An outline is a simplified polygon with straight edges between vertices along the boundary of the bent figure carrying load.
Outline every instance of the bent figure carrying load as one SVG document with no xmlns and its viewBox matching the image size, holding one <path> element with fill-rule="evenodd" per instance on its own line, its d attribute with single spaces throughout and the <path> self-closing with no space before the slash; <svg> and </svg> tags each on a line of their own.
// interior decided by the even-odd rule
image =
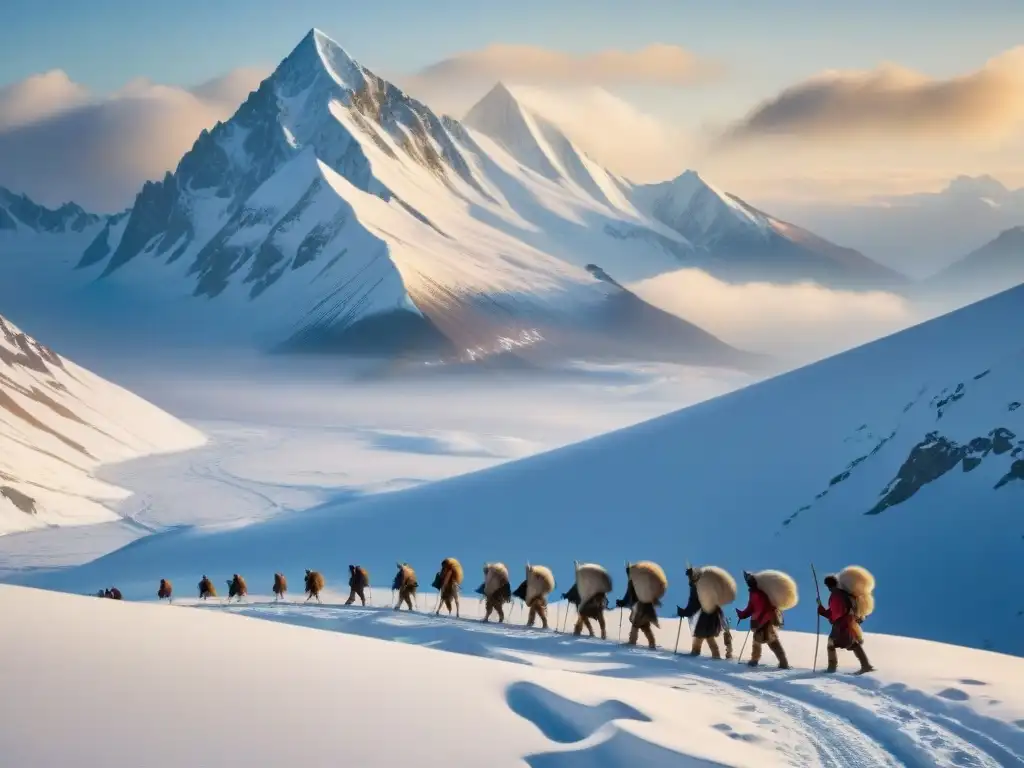
<svg viewBox="0 0 1024 768">
<path fill-rule="evenodd" d="M 357 596 L 361 600 L 361 605 L 366 606 L 365 590 L 369 584 L 369 575 L 364 567 L 357 565 L 349 565 L 350 577 L 348 583 L 350 587 L 350 593 L 344 605 L 349 605 L 353 604 Z"/>
<path fill-rule="evenodd" d="M 601 633 L 601 639 L 607 639 L 605 612 L 608 606 L 608 594 L 613 589 L 612 578 L 602 566 L 595 564 L 574 562 L 575 572 L 575 583 L 568 593 L 563 595 L 568 601 L 577 605 L 578 616 L 572 633 L 579 637 L 585 625 L 590 636 L 595 636 L 590 620 L 597 620 Z"/>
<path fill-rule="evenodd" d="M 459 590 L 463 580 L 463 570 L 461 564 L 456 558 L 444 558 L 441 564 L 441 568 L 434 582 L 438 585 L 440 600 L 435 615 L 439 615 L 442 605 L 447 608 L 449 616 L 452 612 L 452 606 L 454 602 L 456 616 L 460 617 Z"/>
<path fill-rule="evenodd" d="M 504 603 L 511 601 L 511 593 L 507 568 L 503 563 L 488 563 L 483 566 L 484 582 L 481 588 L 485 601 L 485 614 L 482 621 L 488 622 L 492 612 L 497 612 L 499 622 L 504 622 L 505 618 L 503 607 Z"/>
<path fill-rule="evenodd" d="M 795 606 L 798 601 L 796 584 L 790 576 L 780 571 L 767 570 L 754 573 L 744 571 L 743 575 L 750 592 L 747 608 L 742 610 L 736 609 L 739 620 L 750 618 L 753 637 L 751 657 L 747 664 L 753 667 L 759 664 L 763 645 L 767 645 L 777 657 L 780 669 L 790 669 L 786 655 L 778 636 L 776 627 L 782 626 L 782 612 Z"/>
<path fill-rule="evenodd" d="M 676 607 L 678 616 L 683 619 L 690 619 L 697 615 L 696 622 L 692 630 L 692 641 L 691 656 L 699 656 L 705 640 L 711 650 L 712 658 L 717 659 L 721 658 L 717 640 L 718 635 L 723 633 L 727 659 L 731 659 L 733 654 L 732 635 L 726 621 L 722 607 L 733 602 L 736 597 L 736 582 L 729 573 L 716 566 L 705 566 L 698 568 L 688 567 L 686 572 L 690 587 L 689 599 L 685 608 Z"/>
<path fill-rule="evenodd" d="M 626 569 L 628 580 L 627 590 L 623 599 L 616 601 L 616 607 L 629 607 L 631 628 L 627 645 L 636 645 L 639 633 L 643 632 L 651 649 L 656 649 L 656 641 L 650 625 L 659 626 L 656 609 L 667 588 L 668 582 L 663 570 L 658 564 L 647 561 L 634 564 L 627 564 Z"/>
<path fill-rule="evenodd" d="M 828 665 L 824 672 L 834 673 L 838 666 L 837 648 L 851 651 L 860 663 L 861 667 L 856 674 L 863 674 L 874 670 L 863 648 L 864 635 L 860 625 L 866 617 L 872 613 L 874 608 L 873 590 L 875 582 L 872 574 L 860 566 L 850 565 L 837 574 L 829 574 L 823 580 L 830 593 L 827 609 L 818 601 L 817 612 L 832 624 L 827 644 Z"/>
<path fill-rule="evenodd" d="M 401 609 L 401 605 L 405 603 L 410 611 L 414 611 L 413 600 L 418 587 L 418 583 L 414 569 L 407 564 L 397 563 L 398 570 L 393 581 L 392 590 L 398 591 L 398 598 L 393 610 L 397 611 Z"/>
</svg>

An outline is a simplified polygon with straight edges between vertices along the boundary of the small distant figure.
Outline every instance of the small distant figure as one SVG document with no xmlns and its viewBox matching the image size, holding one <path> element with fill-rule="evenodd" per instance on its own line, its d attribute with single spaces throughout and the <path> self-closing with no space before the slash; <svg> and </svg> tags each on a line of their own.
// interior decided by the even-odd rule
<svg viewBox="0 0 1024 768">
<path fill-rule="evenodd" d="M 216 597 L 217 595 L 213 582 L 204 574 L 198 585 L 199 597 L 200 599 L 205 600 L 211 597 Z"/>
<path fill-rule="evenodd" d="M 306 602 L 315 598 L 318 603 L 322 603 L 320 595 L 324 588 L 325 582 L 323 575 L 319 572 L 306 569 L 304 578 L 305 584 L 305 592 L 307 596 Z"/>
<path fill-rule="evenodd" d="M 344 605 L 349 605 L 353 604 L 357 596 L 361 600 L 361 605 L 366 606 L 366 601 L 364 593 L 369 584 L 369 575 L 366 569 L 358 565 L 349 565 L 350 579 L 349 577 L 350 594 Z"/>
<path fill-rule="evenodd" d="M 247 587 L 245 579 L 235 572 L 231 580 L 226 580 L 229 588 L 228 600 L 237 597 L 239 603 L 243 599 L 241 598 L 247 595 Z"/>
<path fill-rule="evenodd" d="M 611 577 L 602 566 L 595 564 L 574 562 L 576 577 L 575 583 L 568 593 L 563 594 L 563 598 L 576 605 L 578 616 L 572 633 L 576 636 L 580 636 L 585 625 L 590 637 L 595 635 L 590 620 L 596 620 L 600 627 L 602 639 L 607 639 L 606 623 L 604 613 L 608 606 L 608 594 L 612 591 L 613 585 Z"/>
<path fill-rule="evenodd" d="M 872 574 L 861 566 L 849 565 L 837 574 L 829 574 L 823 580 L 830 593 L 827 609 L 818 601 L 817 612 L 832 624 L 827 644 L 828 667 L 824 670 L 827 674 L 836 672 L 838 665 L 837 648 L 851 651 L 860 663 L 861 667 L 855 674 L 863 674 L 874 670 L 863 648 L 864 636 L 860 625 L 874 610 L 873 592 L 875 580 Z"/>
<path fill-rule="evenodd" d="M 667 589 L 668 582 L 662 568 L 654 562 L 645 561 L 626 565 L 628 583 L 626 593 L 622 599 L 616 602 L 617 607 L 631 607 L 630 618 L 631 628 L 627 645 L 636 645 L 639 633 L 643 632 L 651 649 L 656 649 L 656 641 L 650 625 L 660 627 L 656 611 L 662 597 Z"/>
<path fill-rule="evenodd" d="M 767 645 L 777 657 L 779 669 L 790 669 L 786 653 L 778 636 L 777 628 L 783 625 L 783 611 L 791 609 L 798 603 L 798 594 L 796 582 L 786 573 L 775 570 L 766 570 L 753 573 L 744 571 L 743 576 L 749 590 L 748 607 L 736 610 L 739 621 L 750 617 L 752 634 L 751 656 L 747 666 L 755 667 L 759 664 L 763 646 Z"/>
<path fill-rule="evenodd" d="M 166 599 L 171 602 L 172 598 L 173 588 L 171 582 L 166 579 L 161 579 L 159 584 L 157 596 L 159 600 Z"/>
<path fill-rule="evenodd" d="M 732 659 L 733 653 L 732 635 L 723 611 L 723 606 L 735 601 L 737 593 L 737 586 L 733 577 L 725 570 L 716 566 L 688 567 L 686 571 L 690 587 L 688 604 L 684 607 L 677 606 L 677 614 L 680 618 L 688 620 L 697 617 L 692 632 L 691 656 L 700 656 L 703 645 L 706 641 L 713 659 L 722 658 L 716 637 L 724 632 L 725 658 Z"/>
<path fill-rule="evenodd" d="M 441 562 L 441 569 L 435 578 L 435 582 L 438 586 L 440 594 L 440 600 L 435 615 L 439 615 L 442 605 L 447 608 L 449 616 L 452 612 L 452 605 L 454 601 L 456 617 L 460 617 L 459 590 L 463 580 L 463 569 L 460 562 L 455 558 L 448 557 Z"/>
<path fill-rule="evenodd" d="M 119 600 L 122 600 L 122 595 L 119 589 L 112 587 L 97 591 L 97 597 Z"/>
<path fill-rule="evenodd" d="M 483 571 L 485 579 L 481 589 L 485 600 L 485 615 L 481 621 L 488 622 L 493 611 L 497 613 L 499 622 L 505 622 L 503 604 L 511 600 L 511 591 L 507 567 L 500 563 L 488 563 L 483 566 Z"/>
<path fill-rule="evenodd" d="M 540 618 L 544 629 L 548 629 L 547 610 L 547 597 L 555 586 L 555 581 L 551 570 L 544 566 L 536 566 L 526 563 L 526 591 L 525 602 L 529 609 L 527 622 L 527 626 L 533 627 L 536 617 Z"/>
<path fill-rule="evenodd" d="M 397 590 L 398 594 L 398 598 L 393 610 L 399 611 L 404 602 L 407 606 L 409 611 L 414 611 L 413 599 L 418 588 L 418 583 L 414 569 L 406 563 L 396 563 L 398 570 L 393 581 L 392 590 Z"/>
<path fill-rule="evenodd" d="M 274 576 L 273 592 L 275 596 L 275 601 L 284 599 L 287 588 L 287 581 L 285 576 L 281 573 L 275 573 Z"/>
</svg>

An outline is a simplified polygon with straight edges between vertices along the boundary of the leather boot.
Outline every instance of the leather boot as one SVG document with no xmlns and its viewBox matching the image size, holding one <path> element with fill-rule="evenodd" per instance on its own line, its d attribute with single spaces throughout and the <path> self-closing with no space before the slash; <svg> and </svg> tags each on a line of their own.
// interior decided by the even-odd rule
<svg viewBox="0 0 1024 768">
<path fill-rule="evenodd" d="M 861 664 L 861 668 L 857 674 L 862 674 L 867 672 L 874 671 L 874 667 L 870 664 L 862 645 L 858 643 L 851 648 L 851 650 Z"/>
<path fill-rule="evenodd" d="M 693 656 L 700 656 L 703 642 L 703 638 L 693 638 L 692 643 L 690 655 Z"/>
<path fill-rule="evenodd" d="M 726 654 L 725 658 L 730 661 L 733 657 L 733 649 L 732 634 L 727 628 L 724 633 L 724 641 Z"/>
<path fill-rule="evenodd" d="M 790 669 L 785 651 L 780 641 L 774 640 L 769 646 L 778 659 L 779 662 L 778 669 Z"/>
<path fill-rule="evenodd" d="M 635 646 L 637 643 L 639 632 L 639 628 L 633 625 L 630 630 L 628 638 L 627 645 Z"/>
<path fill-rule="evenodd" d="M 758 666 L 760 660 L 762 648 L 760 643 L 755 640 L 752 644 L 751 657 L 747 664 L 751 667 L 755 667 Z"/>
<path fill-rule="evenodd" d="M 833 673 L 837 671 L 838 661 L 837 652 L 835 648 L 830 645 L 827 648 L 828 667 L 823 671 L 826 673 Z"/>
<path fill-rule="evenodd" d="M 715 638 L 708 638 L 707 640 L 708 646 L 712 654 L 712 658 L 717 660 L 722 658 L 720 652 L 717 642 Z"/>
<path fill-rule="evenodd" d="M 648 641 L 650 649 L 656 649 L 656 642 L 654 634 L 650 627 L 651 626 L 644 626 L 643 629 L 644 634 Z"/>
</svg>

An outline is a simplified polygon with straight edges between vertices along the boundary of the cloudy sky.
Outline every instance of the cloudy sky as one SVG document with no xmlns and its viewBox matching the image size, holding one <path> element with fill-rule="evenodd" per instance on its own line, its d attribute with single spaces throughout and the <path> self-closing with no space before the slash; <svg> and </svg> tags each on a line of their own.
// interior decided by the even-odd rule
<svg viewBox="0 0 1024 768">
<path fill-rule="evenodd" d="M 171 169 L 201 129 L 229 116 L 239 102 L 314 25 L 335 39 L 362 63 L 444 111 L 460 116 L 496 79 L 517 85 L 535 106 L 559 121 L 584 148 L 615 170 L 639 181 L 662 180 L 693 166 L 720 185 L 759 203 L 855 202 L 886 195 L 938 190 L 957 174 L 990 174 L 1010 185 L 1024 187 L 1024 3 L 1019 0 L 911 0 L 824 4 L 807 0 L 779 0 L 744 11 L 739 4 L 672 0 L 522 0 L 512 3 L 448 0 L 359 3 L 342 0 L 234 0 L 143 3 L 130 0 L 6 0 L 0 38 L 0 183 L 51 205 L 72 199 L 98 211 L 127 207 L 141 182 Z"/>
</svg>

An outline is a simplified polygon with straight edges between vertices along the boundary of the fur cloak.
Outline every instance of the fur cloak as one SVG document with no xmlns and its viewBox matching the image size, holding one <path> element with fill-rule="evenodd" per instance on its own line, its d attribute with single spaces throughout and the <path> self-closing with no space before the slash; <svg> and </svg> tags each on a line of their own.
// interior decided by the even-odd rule
<svg viewBox="0 0 1024 768">
<path fill-rule="evenodd" d="M 351 589 L 356 589 L 360 588 L 365 589 L 369 584 L 369 575 L 367 570 L 363 566 L 350 566 L 350 578 L 348 584 Z"/>
<path fill-rule="evenodd" d="M 229 599 L 236 596 L 241 597 L 247 595 L 247 586 L 244 578 L 237 574 L 233 574 L 233 578 L 227 582 L 229 586 Z"/>
<path fill-rule="evenodd" d="M 305 592 L 312 596 L 317 596 L 325 588 L 325 581 L 322 574 L 315 571 L 307 570 L 305 574 Z"/>
<path fill-rule="evenodd" d="M 798 592 L 796 582 L 787 574 L 777 570 L 764 570 L 752 574 L 758 589 L 765 593 L 774 607 L 780 611 L 790 610 L 798 604 Z"/>
<path fill-rule="evenodd" d="M 161 579 L 158 590 L 158 599 L 167 599 L 171 597 L 173 589 L 171 582 L 165 579 Z"/>
<path fill-rule="evenodd" d="M 608 572 L 600 565 L 588 563 L 575 563 L 575 571 L 578 605 L 582 606 L 597 595 L 610 593 L 613 588 L 612 579 Z"/>
<path fill-rule="evenodd" d="M 446 568 L 451 570 L 454 575 L 454 585 L 461 585 L 463 581 L 463 568 L 461 564 L 457 559 L 449 557 L 443 560 L 441 566 L 442 572 L 444 572 Z"/>
<path fill-rule="evenodd" d="M 407 564 L 397 563 L 398 570 L 392 588 L 398 590 L 404 587 L 418 587 L 418 583 L 416 578 L 416 574 L 413 568 Z"/>
<path fill-rule="evenodd" d="M 628 568 L 629 577 L 639 602 L 654 605 L 660 604 L 660 598 L 665 594 L 668 584 L 667 578 L 662 568 L 658 564 L 648 561 L 644 561 L 632 564 Z"/>
<path fill-rule="evenodd" d="M 209 578 L 204 575 L 198 586 L 199 594 L 201 598 L 204 596 L 216 597 L 217 595 L 213 582 Z"/>
<path fill-rule="evenodd" d="M 693 573 L 696 578 L 696 591 L 702 612 L 706 614 L 712 614 L 722 607 L 735 601 L 737 594 L 737 586 L 733 577 L 722 568 L 715 566 L 705 566 L 698 568 L 693 568 Z"/>
<path fill-rule="evenodd" d="M 840 588 L 853 597 L 853 604 L 852 611 L 857 618 L 863 620 L 873 612 L 874 606 L 873 590 L 875 585 L 875 579 L 869 571 L 861 566 L 851 565 L 845 568 L 836 575 L 836 579 Z"/>
<path fill-rule="evenodd" d="M 545 597 L 555 589 L 555 580 L 550 569 L 544 566 L 534 565 L 526 565 L 527 586 L 525 602 L 528 604 L 540 597 Z"/>
<path fill-rule="evenodd" d="M 287 581 L 285 576 L 280 573 L 275 573 L 274 578 L 273 593 L 276 595 L 283 595 L 287 590 Z"/>
<path fill-rule="evenodd" d="M 485 578 L 484 587 L 484 595 L 489 597 L 495 594 L 503 587 L 509 584 L 509 577 L 507 567 L 501 563 L 489 563 L 484 566 L 484 574 Z"/>
</svg>

